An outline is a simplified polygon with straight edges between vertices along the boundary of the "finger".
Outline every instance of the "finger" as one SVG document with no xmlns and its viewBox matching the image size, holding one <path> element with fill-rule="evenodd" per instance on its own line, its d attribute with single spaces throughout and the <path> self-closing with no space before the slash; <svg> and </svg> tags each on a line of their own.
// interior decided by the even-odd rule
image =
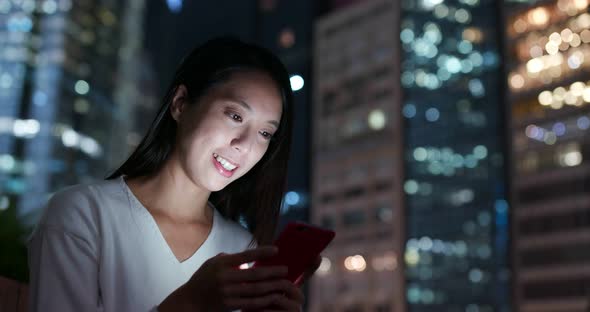
<svg viewBox="0 0 590 312">
<path fill-rule="evenodd" d="M 281 295 L 273 302 L 270 308 L 271 311 L 283 311 L 281 312 L 290 311 L 301 311 L 301 308 L 302 304 L 298 302 L 293 301 L 286 297 Z M 265 312 L 270 310 L 265 309 Z"/>
<path fill-rule="evenodd" d="M 266 258 L 275 255 L 278 251 L 275 246 L 264 246 L 253 249 L 250 249 L 239 253 L 224 255 L 221 258 L 222 263 L 229 266 L 238 266 L 244 263 L 247 263 Z"/>
<path fill-rule="evenodd" d="M 225 303 L 226 308 L 231 309 L 256 310 L 280 304 L 282 299 L 286 299 L 283 295 L 277 294 L 270 294 L 251 298 L 226 298 Z"/>
<path fill-rule="evenodd" d="M 316 272 L 320 265 L 322 260 L 322 256 L 318 256 L 313 263 L 313 264 L 308 267 L 301 278 L 297 279 L 295 285 L 300 286 L 304 283 Z"/>
<path fill-rule="evenodd" d="M 220 279 L 225 283 L 253 282 L 265 280 L 278 279 L 284 278 L 288 275 L 288 270 L 286 266 L 271 266 L 267 267 L 258 267 L 240 270 L 227 270 L 221 273 Z"/>
<path fill-rule="evenodd" d="M 289 280 L 282 279 L 277 279 L 275 280 L 265 281 L 250 283 L 231 284 L 224 287 L 223 290 L 224 295 L 228 297 L 251 297 L 263 295 L 271 293 L 277 293 L 286 292 L 286 288 L 293 287 Z"/>
</svg>

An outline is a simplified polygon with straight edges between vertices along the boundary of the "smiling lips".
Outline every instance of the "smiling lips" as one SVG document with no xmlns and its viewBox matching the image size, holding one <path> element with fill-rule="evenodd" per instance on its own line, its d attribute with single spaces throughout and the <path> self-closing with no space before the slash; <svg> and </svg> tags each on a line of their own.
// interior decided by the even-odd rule
<svg viewBox="0 0 590 312">
<path fill-rule="evenodd" d="M 214 165 L 218 170 L 219 173 L 226 177 L 231 177 L 233 174 L 236 168 L 240 167 L 239 166 L 222 157 L 215 153 L 213 155 L 213 161 Z"/>
</svg>

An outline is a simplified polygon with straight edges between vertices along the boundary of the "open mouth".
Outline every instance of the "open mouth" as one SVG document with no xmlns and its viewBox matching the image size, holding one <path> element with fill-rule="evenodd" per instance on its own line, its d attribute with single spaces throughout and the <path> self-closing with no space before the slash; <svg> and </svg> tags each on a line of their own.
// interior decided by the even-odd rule
<svg viewBox="0 0 590 312">
<path fill-rule="evenodd" d="M 213 153 L 214 164 L 221 174 L 227 177 L 229 177 L 234 174 L 233 173 L 239 166 L 236 164 L 226 159 L 215 153 Z"/>
</svg>

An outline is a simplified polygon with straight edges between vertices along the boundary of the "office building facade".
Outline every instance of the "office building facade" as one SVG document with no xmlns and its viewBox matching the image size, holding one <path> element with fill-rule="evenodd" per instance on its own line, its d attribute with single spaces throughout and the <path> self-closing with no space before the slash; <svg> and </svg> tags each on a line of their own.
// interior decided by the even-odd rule
<svg viewBox="0 0 590 312">
<path fill-rule="evenodd" d="M 357 2 L 322 17 L 316 24 L 315 33 L 312 168 L 312 222 L 335 229 L 337 236 L 325 253 L 322 264 L 311 285 L 310 311 L 405 311 L 404 292 L 403 260 L 404 220 L 402 184 L 402 155 L 403 141 L 399 76 L 399 6 L 394 0 Z"/>
<path fill-rule="evenodd" d="M 142 1 L 125 2 L 119 1 L 78 1 L 60 0 L 36 1 L 2 1 L 0 18 L 4 19 L 0 47 L 3 86 L 0 95 L 2 102 L 0 110 L 0 191 L 3 201 L 15 206 L 26 223 L 33 224 L 46 201 L 53 192 L 66 186 L 104 178 L 113 165 L 109 156 L 115 150 L 129 148 L 113 143 L 113 136 L 121 136 L 116 130 L 121 107 L 129 102 L 119 103 L 115 101 L 115 94 L 125 71 L 118 68 L 121 63 L 120 48 L 123 44 L 122 32 L 129 36 L 125 19 L 131 17 L 137 20 L 139 15 L 128 12 L 133 9 L 141 13 Z"/>
<path fill-rule="evenodd" d="M 510 306 L 509 235 L 508 216 L 510 211 L 505 173 L 505 155 L 502 69 L 500 59 L 501 55 L 498 2 L 489 0 L 423 1 L 404 0 L 402 4 L 400 39 L 402 43 L 401 85 L 403 90 L 404 146 L 405 175 L 403 185 L 405 195 L 406 229 L 405 255 L 406 297 L 409 311 L 508 311 Z"/>
<path fill-rule="evenodd" d="M 512 229 L 513 236 L 512 261 L 514 268 L 514 294 L 515 310 L 524 312 L 563 311 L 588 311 L 590 307 L 590 178 L 590 144 L 588 132 L 590 127 L 590 15 L 587 1 L 505 1 L 506 15 L 506 61 L 508 68 L 507 84 L 510 90 L 507 105 L 510 116 L 511 156 L 513 216 Z"/>
</svg>

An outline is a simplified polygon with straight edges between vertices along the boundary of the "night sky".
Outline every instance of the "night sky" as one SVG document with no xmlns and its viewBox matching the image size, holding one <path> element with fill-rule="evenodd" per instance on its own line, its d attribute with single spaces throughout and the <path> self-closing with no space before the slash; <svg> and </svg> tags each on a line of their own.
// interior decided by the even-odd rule
<svg viewBox="0 0 590 312">
<path fill-rule="evenodd" d="M 155 68 L 160 78 L 161 93 L 166 88 L 177 65 L 183 56 L 189 52 L 194 47 L 213 37 L 224 35 L 231 35 L 236 36 L 246 41 L 252 41 L 255 37 L 255 26 L 257 2 L 252 0 L 242 1 L 219 0 L 214 2 L 208 1 L 183 1 L 182 11 L 173 14 L 164 0 L 147 2 L 147 16 L 145 22 L 145 46 L 154 63 Z"/>
</svg>

